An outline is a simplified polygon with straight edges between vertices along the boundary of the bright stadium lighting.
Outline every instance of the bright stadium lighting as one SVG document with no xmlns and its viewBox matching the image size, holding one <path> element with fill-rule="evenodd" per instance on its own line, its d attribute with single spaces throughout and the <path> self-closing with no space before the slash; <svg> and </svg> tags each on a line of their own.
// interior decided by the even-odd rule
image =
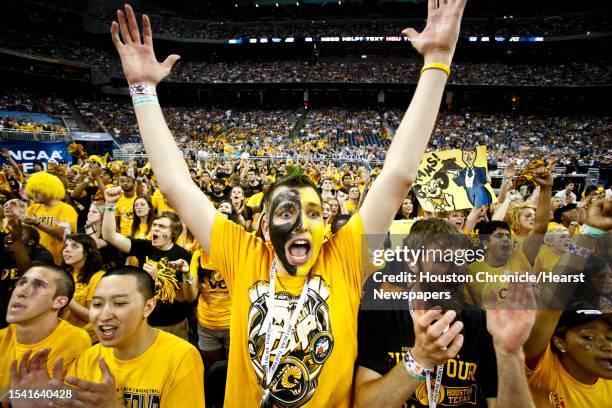
<svg viewBox="0 0 612 408">
<path fill-rule="evenodd" d="M 255 5 L 257 9 L 259 7 L 260 6 L 256 3 Z"/>
<path fill-rule="evenodd" d="M 276 7 L 279 7 L 279 4 L 277 3 L 275 3 Z"/>
<path fill-rule="evenodd" d="M 296 2 L 296 6 L 299 6 L 299 2 Z"/>
</svg>

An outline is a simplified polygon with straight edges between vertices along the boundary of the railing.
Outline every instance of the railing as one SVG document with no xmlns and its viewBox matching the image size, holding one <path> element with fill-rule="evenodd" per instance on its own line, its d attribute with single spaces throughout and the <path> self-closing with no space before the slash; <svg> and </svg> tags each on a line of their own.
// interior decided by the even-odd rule
<svg viewBox="0 0 612 408">
<path fill-rule="evenodd" d="M 69 140 L 70 136 L 68 132 L 53 132 L 49 131 L 33 132 L 27 132 L 16 130 L 1 130 L 0 133 L 3 139 L 7 140 L 20 141 L 37 141 L 41 142 L 50 141 L 60 141 Z"/>
</svg>

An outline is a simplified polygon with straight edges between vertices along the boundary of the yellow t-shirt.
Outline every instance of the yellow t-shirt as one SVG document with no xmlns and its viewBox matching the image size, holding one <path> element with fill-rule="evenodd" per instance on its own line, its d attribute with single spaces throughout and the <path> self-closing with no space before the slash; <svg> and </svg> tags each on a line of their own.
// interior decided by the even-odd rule
<svg viewBox="0 0 612 408">
<path fill-rule="evenodd" d="M 174 212 L 174 211 L 168 204 L 165 200 L 160 190 L 158 188 L 153 194 L 151 198 L 152 204 L 153 206 L 157 211 L 159 213 L 166 211 L 169 211 Z"/>
<path fill-rule="evenodd" d="M 474 282 L 466 285 L 466 289 L 469 293 L 473 305 L 480 307 L 488 303 L 492 291 L 496 291 L 497 304 L 502 306 L 509 283 L 495 282 L 491 281 L 483 282 L 483 277 L 481 274 L 479 283 L 478 272 L 488 272 L 488 274 L 493 276 L 511 275 L 517 273 L 523 274 L 526 273 L 532 273 L 532 268 L 528 260 L 521 247 L 511 251 L 506 264 L 499 267 L 494 267 L 483 261 L 475 262 L 467 266 L 468 273 L 474 277 Z"/>
<path fill-rule="evenodd" d="M 612 380 L 599 379 L 595 384 L 590 385 L 579 382 L 567 372 L 549 345 L 533 371 L 526 367 L 528 382 L 536 407 L 541 408 L 586 408 L 610 406 L 612 399 Z"/>
<path fill-rule="evenodd" d="M 134 236 L 131 238 L 138 239 L 150 239 L 150 234 L 151 233 L 147 234 L 147 228 L 148 227 L 146 223 L 141 223 L 136 231 Z"/>
<path fill-rule="evenodd" d="M 77 275 L 74 271 L 72 275 L 75 281 L 75 291 L 72 299 L 84 307 L 88 307 L 88 303 L 92 300 L 96 286 L 106 271 L 99 271 L 91 276 L 89 283 L 79 282 L 77 280 Z M 97 342 L 98 340 L 94 330 L 90 322 L 82 320 L 71 312 L 67 307 L 62 317 L 71 324 L 86 330 L 93 342 Z"/>
<path fill-rule="evenodd" d="M 270 388 L 273 396 L 283 398 L 286 405 L 350 407 L 354 364 L 357 354 L 357 318 L 362 284 L 361 269 L 362 238 L 364 233 L 360 214 L 356 214 L 344 227 L 323 244 L 312 270 L 307 299 L 288 346 L 287 351 L 273 378 Z M 260 383 L 264 375 L 261 363 L 265 339 L 263 323 L 267 314 L 266 303 L 270 269 L 274 255 L 272 246 L 217 213 L 214 223 L 211 242 L 211 260 L 225 278 L 232 301 L 230 323 L 230 341 L 229 363 L 224 407 L 258 406 L 263 393 Z M 280 333 L 288 320 L 290 311 L 296 304 L 306 281 L 305 277 L 277 275 L 273 343 L 270 366 L 275 358 Z"/>
<path fill-rule="evenodd" d="M 533 271 L 536 275 L 540 272 L 551 272 L 561 258 L 561 255 L 558 255 L 547 246 L 543 245 L 535 259 Z"/>
<path fill-rule="evenodd" d="M 200 250 L 197 250 L 192 257 L 190 269 L 192 275 L 197 276 L 199 267 L 208 270 L 207 276 L 200 282 L 201 286 L 200 294 L 198 299 L 197 316 L 199 324 L 211 330 L 225 330 L 229 329 L 230 323 L 231 298 L 226 283 L 221 275 L 210 261 L 208 256 Z"/>
<path fill-rule="evenodd" d="M 134 193 L 134 196 L 128 198 L 124 195 L 121 196 L 117 202 L 116 207 L 116 216 L 120 218 L 120 233 L 127 237 L 131 237 L 131 229 L 133 221 L 134 216 L 133 207 L 134 202 L 137 197 Z"/>
<path fill-rule="evenodd" d="M 348 212 L 352 214 L 356 212 L 357 206 L 355 205 L 351 202 L 347 200 L 345 203 L 345 206 Z"/>
<path fill-rule="evenodd" d="M 247 200 L 246 204 L 247 206 L 252 208 L 256 207 L 260 205 L 263 198 L 264 193 L 263 192 L 259 192 L 259 193 L 254 194 L 250 197 Z"/>
<path fill-rule="evenodd" d="M 100 344 L 93 346 L 80 355 L 68 371 L 68 375 L 91 382 L 99 383 L 103 381 L 103 375 L 99 367 L 98 358 L 103 357 L 115 379 L 117 390 L 117 398 L 121 406 L 132 407 L 159 407 L 186 408 L 205 407 L 203 376 L 204 370 L 200 354 L 192 345 L 176 336 L 159 330 L 157 337 L 151 346 L 142 354 L 130 360 L 120 360 L 115 357 L 113 348 L 104 347 Z"/>
<path fill-rule="evenodd" d="M 38 351 L 47 348 L 51 349 L 49 356 L 47 367 L 50 375 L 52 375 L 53 367 L 56 361 L 59 357 L 63 357 L 63 368 L 65 373 L 74 360 L 84 351 L 91 346 L 91 340 L 85 331 L 70 324 L 64 320 L 58 319 L 59 323 L 53 332 L 39 342 L 32 344 L 24 344 L 17 342 L 16 335 L 16 328 L 13 323 L 0 331 L 0 394 L 3 394 L 10 384 L 10 365 L 15 360 L 20 361 L 24 354 L 29 350 L 33 350 L 32 356 Z"/>
<path fill-rule="evenodd" d="M 56 205 L 48 209 L 44 204 L 32 204 L 26 211 L 26 215 L 31 217 L 34 216 L 40 217 L 40 222 L 49 225 L 57 225 L 57 220 L 69 223 L 72 233 L 77 232 L 77 220 L 78 216 L 76 210 L 71 206 L 63 202 L 60 202 Z M 53 256 L 55 263 L 59 265 L 62 261 L 63 240 L 56 238 L 37 228 L 40 235 L 40 244 L 50 251 Z"/>
</svg>

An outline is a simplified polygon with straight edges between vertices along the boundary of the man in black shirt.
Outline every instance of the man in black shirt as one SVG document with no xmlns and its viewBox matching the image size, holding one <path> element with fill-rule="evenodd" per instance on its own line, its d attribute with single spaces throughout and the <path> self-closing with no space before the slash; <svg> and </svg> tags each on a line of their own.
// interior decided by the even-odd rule
<svg viewBox="0 0 612 408">
<path fill-rule="evenodd" d="M 406 300 L 376 306 L 374 301 L 367 302 L 367 309 L 360 310 L 358 337 L 359 350 L 355 383 L 355 406 L 371 406 L 423 408 L 428 407 L 430 398 L 440 407 L 489 407 L 508 406 L 507 395 L 512 390 L 518 393 L 511 400 L 521 407 L 521 401 L 530 402 L 530 396 L 522 368 L 521 348 L 528 335 L 535 318 L 535 310 L 523 311 L 511 310 L 497 311 L 489 318 L 483 311 L 461 307 L 460 302 L 456 299 L 444 303 L 445 312 L 439 309 L 423 310 L 438 302 L 429 302 L 428 306 L 419 300 Z M 445 248 L 460 249 L 466 245 L 466 238 L 457 228 L 444 220 L 429 219 L 415 222 L 403 245 L 408 248 Z M 388 292 L 413 294 L 420 300 L 423 294 L 448 291 L 458 295 L 463 289 L 429 284 L 420 279 L 420 271 L 428 271 L 432 275 L 448 275 L 461 272 L 455 263 L 434 262 L 428 258 L 415 262 L 408 262 L 403 269 L 414 273 L 416 282 L 410 286 L 384 283 L 377 289 Z M 414 376 L 410 363 L 415 363 L 430 370 L 431 387 L 424 381 L 424 377 Z M 499 388 L 495 355 L 517 371 L 500 371 Z M 498 392 L 506 395 L 504 402 L 498 403 Z M 518 333 L 523 335 L 516 344 L 516 338 L 509 335 Z M 513 293 L 518 292 L 522 295 L 526 289 L 513 288 Z M 373 274 L 373 280 L 380 280 L 381 275 Z M 512 351 L 511 356 L 505 353 L 506 348 Z M 367 288 L 363 298 L 368 297 Z M 439 387 L 435 384 L 441 379 Z"/>
<path fill-rule="evenodd" d="M 191 253 L 174 243 L 182 231 L 182 223 L 176 214 L 172 212 L 163 212 L 155 217 L 151 230 L 151 240 L 132 239 L 124 236 L 116 231 L 116 221 L 114 215 L 114 206 L 122 193 L 121 187 L 114 187 L 105 191 L 105 215 L 103 220 L 102 231 L 103 239 L 123 252 L 138 259 L 140 266 L 156 280 L 156 285 L 160 285 L 159 268 L 170 269 L 178 283 L 178 288 L 175 292 L 176 298 L 172 300 L 160 298 L 153 313 L 149 316 L 148 320 L 151 325 L 175 334 L 187 340 L 187 316 L 198 294 L 197 285 L 191 274 L 177 272 L 176 261 L 183 259 L 189 264 L 191 260 Z"/>
</svg>

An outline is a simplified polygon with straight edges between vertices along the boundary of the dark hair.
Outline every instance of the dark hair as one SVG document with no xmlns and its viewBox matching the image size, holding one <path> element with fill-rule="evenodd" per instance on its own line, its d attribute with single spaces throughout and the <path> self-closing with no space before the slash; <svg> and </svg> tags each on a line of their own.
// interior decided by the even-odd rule
<svg viewBox="0 0 612 408">
<path fill-rule="evenodd" d="M 481 241 L 488 240 L 490 235 L 494 233 L 497 229 L 501 229 L 507 231 L 511 233 L 510 225 L 504 221 L 494 220 L 493 221 L 483 222 L 480 226 L 478 232 L 479 238 Z"/>
<path fill-rule="evenodd" d="M 553 213 L 553 218 L 554 222 L 558 223 L 562 223 L 562 217 L 565 212 L 568 212 L 576 209 L 577 205 L 573 203 L 571 203 L 556 209 Z"/>
<path fill-rule="evenodd" d="M 331 230 L 332 234 L 334 234 L 346 224 L 350 220 L 351 216 L 346 214 L 338 214 L 333 220 L 331 224 Z"/>
<path fill-rule="evenodd" d="M 412 226 L 409 233 L 403 240 L 403 246 L 410 248 L 419 248 L 423 247 L 427 249 L 433 244 L 438 244 L 444 247 L 449 247 L 454 248 L 458 246 L 468 249 L 471 245 L 469 240 L 465 234 L 459 230 L 457 226 L 444 219 L 434 218 L 416 220 Z"/>
<path fill-rule="evenodd" d="M 77 271 L 77 282 L 88 284 L 92 276 L 102 268 L 102 257 L 97 247 L 95 240 L 86 234 L 78 233 L 75 234 L 71 234 L 66 237 L 64 244 L 69 240 L 73 241 L 83 246 L 83 249 L 85 260 L 82 270 Z M 73 267 L 68 265 L 62 259 L 62 267 L 68 272 L 73 272 Z"/>
<path fill-rule="evenodd" d="M 111 276 L 134 276 L 137 281 L 137 289 L 143 296 L 145 300 L 152 299 L 155 295 L 155 283 L 151 275 L 140 268 L 132 266 L 119 266 L 121 267 L 114 268 L 105 273 L 102 279 Z"/>
<path fill-rule="evenodd" d="M 103 169 L 102 167 L 102 172 L 107 174 L 108 176 L 112 178 L 114 177 L 113 173 L 109 168 L 105 167 Z"/>
<path fill-rule="evenodd" d="M 164 211 L 154 216 L 154 221 L 163 218 L 168 218 L 171 222 L 170 226 L 172 237 L 172 242 L 176 241 L 182 232 L 183 228 L 182 222 L 179 217 L 175 212 L 169 211 Z"/>
<path fill-rule="evenodd" d="M 138 199 L 144 199 L 147 203 L 149 207 L 150 211 L 147 217 L 147 225 L 146 234 L 149 234 L 156 212 L 156 210 L 152 204 L 151 198 L 148 196 L 139 195 L 134 201 L 132 208 L 134 217 L 131 229 L 131 237 L 133 238 L 140 227 L 141 222 L 140 217 L 136 216 L 136 213 L 134 207 L 135 204 Z"/>
<path fill-rule="evenodd" d="M 316 186 L 308 176 L 303 173 L 302 169 L 295 167 L 289 169 L 288 174 L 276 180 L 276 181 L 264 195 L 262 200 L 268 210 L 270 206 L 270 200 L 275 190 L 281 187 L 295 187 L 293 188 L 310 187 L 315 191 L 321 202 L 323 201 L 321 194 Z"/>
<path fill-rule="evenodd" d="M 61 296 L 67 297 L 68 301 L 64 307 L 58 311 L 61 313 L 68 305 L 72 299 L 75 291 L 75 283 L 73 277 L 67 272 L 63 269 L 55 265 L 45 263 L 38 261 L 33 261 L 30 269 L 34 267 L 38 267 L 43 268 L 52 272 L 57 276 L 57 280 L 56 289 L 54 294 L 54 298 Z"/>
</svg>

